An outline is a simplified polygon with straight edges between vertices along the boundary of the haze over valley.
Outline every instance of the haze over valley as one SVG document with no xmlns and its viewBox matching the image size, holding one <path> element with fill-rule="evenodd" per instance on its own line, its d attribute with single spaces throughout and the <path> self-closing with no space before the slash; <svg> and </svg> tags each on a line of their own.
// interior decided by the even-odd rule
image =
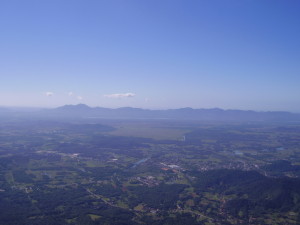
<svg viewBox="0 0 300 225">
<path fill-rule="evenodd" d="M 295 225 L 300 224 L 300 24 L 300 2 L 296 0 L 125 0 L 2 0 L 0 6 L 0 225 L 247 225 Z"/>
</svg>

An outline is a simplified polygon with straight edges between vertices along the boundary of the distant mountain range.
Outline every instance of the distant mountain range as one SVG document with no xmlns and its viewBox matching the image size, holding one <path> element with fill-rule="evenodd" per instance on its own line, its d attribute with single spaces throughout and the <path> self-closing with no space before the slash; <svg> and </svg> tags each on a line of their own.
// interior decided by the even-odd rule
<svg viewBox="0 0 300 225">
<path fill-rule="evenodd" d="M 186 108 L 162 110 L 153 110 L 137 108 L 126 107 L 114 109 L 99 107 L 90 107 L 84 104 L 79 104 L 77 105 L 67 105 L 52 109 L 45 109 L 30 111 L 22 111 L 14 109 L 0 108 L 0 117 L 3 116 L 14 115 L 19 117 L 26 116 L 30 116 L 31 118 L 35 118 L 68 119 L 66 118 L 74 119 L 79 118 L 83 119 L 88 118 L 111 119 L 158 119 L 181 120 L 219 121 L 238 121 L 242 122 L 251 121 L 300 121 L 300 114 L 294 113 L 277 111 L 263 112 L 239 110 L 225 110 L 217 108 L 209 109 L 200 109 Z"/>
<path fill-rule="evenodd" d="M 95 118 L 120 119 L 163 119 L 186 120 L 199 120 L 222 121 L 300 121 L 300 114 L 276 111 L 277 112 L 262 112 L 239 110 L 225 110 L 217 108 L 209 109 L 200 109 L 186 108 L 162 110 L 153 110 L 137 108 L 126 107 L 114 109 L 99 107 L 92 107 L 82 104 L 76 105 L 67 105 L 53 109 L 44 110 L 43 113 L 49 116 L 68 117 Z"/>
</svg>

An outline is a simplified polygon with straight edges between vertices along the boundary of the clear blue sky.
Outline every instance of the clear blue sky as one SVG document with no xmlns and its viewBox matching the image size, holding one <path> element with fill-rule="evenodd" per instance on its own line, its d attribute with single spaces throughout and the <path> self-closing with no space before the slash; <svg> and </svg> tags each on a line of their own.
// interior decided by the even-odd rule
<svg viewBox="0 0 300 225">
<path fill-rule="evenodd" d="M 91 106 L 116 107 L 128 106 L 154 109 L 161 108 L 179 108 L 183 107 L 204 108 L 220 107 L 226 109 L 279 110 L 300 112 L 300 0 L 131 0 L 0 0 L 0 106 L 33 106 L 52 107 L 68 104 L 84 103 Z"/>
</svg>

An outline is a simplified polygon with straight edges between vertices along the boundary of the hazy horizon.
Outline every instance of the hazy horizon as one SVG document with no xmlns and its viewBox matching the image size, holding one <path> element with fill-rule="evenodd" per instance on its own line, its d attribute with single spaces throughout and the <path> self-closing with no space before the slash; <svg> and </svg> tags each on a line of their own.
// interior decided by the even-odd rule
<svg viewBox="0 0 300 225">
<path fill-rule="evenodd" d="M 15 1 L 0 2 L 1 50 L 0 54 L 1 64 L 0 71 L 1 75 L 0 106 L 9 107 L 26 107 L 53 108 L 69 104 L 86 104 L 92 107 L 104 107 L 108 108 L 131 107 L 149 109 L 204 108 L 214 108 L 265 111 L 279 111 L 300 112 L 300 63 L 300 13 L 300 1 L 257 1 L 224 1 L 220 0 L 206 1 L 157 1 L 116 0 L 110 1 L 55 0 L 37 1 Z"/>
<path fill-rule="evenodd" d="M 66 106 L 73 106 L 84 105 L 90 108 L 105 108 L 110 109 L 129 108 L 133 108 L 147 110 L 177 110 L 179 109 L 190 108 L 195 110 L 199 109 L 210 110 L 217 109 L 226 111 L 229 110 L 245 111 L 264 112 L 286 112 L 299 114 L 300 112 L 295 111 L 279 110 L 257 110 L 249 109 L 229 108 L 222 108 L 218 107 L 204 108 L 183 107 L 173 108 L 151 108 L 133 107 L 129 106 L 115 107 L 94 106 L 91 106 L 83 103 L 79 103 L 77 104 L 68 104 L 50 107 L 44 107 L 24 106 L 1 106 L 0 104 L 0 108 L 16 110 L 17 111 L 33 111 L 47 109 L 55 109 Z"/>
</svg>

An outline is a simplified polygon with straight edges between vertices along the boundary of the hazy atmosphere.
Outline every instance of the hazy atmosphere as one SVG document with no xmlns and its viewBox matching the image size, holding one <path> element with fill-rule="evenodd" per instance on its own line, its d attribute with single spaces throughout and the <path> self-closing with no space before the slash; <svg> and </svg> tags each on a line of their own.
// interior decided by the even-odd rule
<svg viewBox="0 0 300 225">
<path fill-rule="evenodd" d="M 186 107 L 199 108 L 249 109 L 260 111 L 277 110 L 300 112 L 300 44 L 300 2 L 295 0 L 243 0 L 178 1 L 174 0 L 129 1 L 117 0 L 109 1 L 57 0 L 33 1 L 2 0 L 0 4 L 0 71 L 1 77 L 0 106 L 55 107 L 67 104 L 82 104 L 114 108 L 127 106 L 151 109 L 161 109 Z"/>
<path fill-rule="evenodd" d="M 54 0 L 0 0 L 0 221 L 0 225 L 239 225 L 300 225 L 300 0 Z"/>
</svg>

